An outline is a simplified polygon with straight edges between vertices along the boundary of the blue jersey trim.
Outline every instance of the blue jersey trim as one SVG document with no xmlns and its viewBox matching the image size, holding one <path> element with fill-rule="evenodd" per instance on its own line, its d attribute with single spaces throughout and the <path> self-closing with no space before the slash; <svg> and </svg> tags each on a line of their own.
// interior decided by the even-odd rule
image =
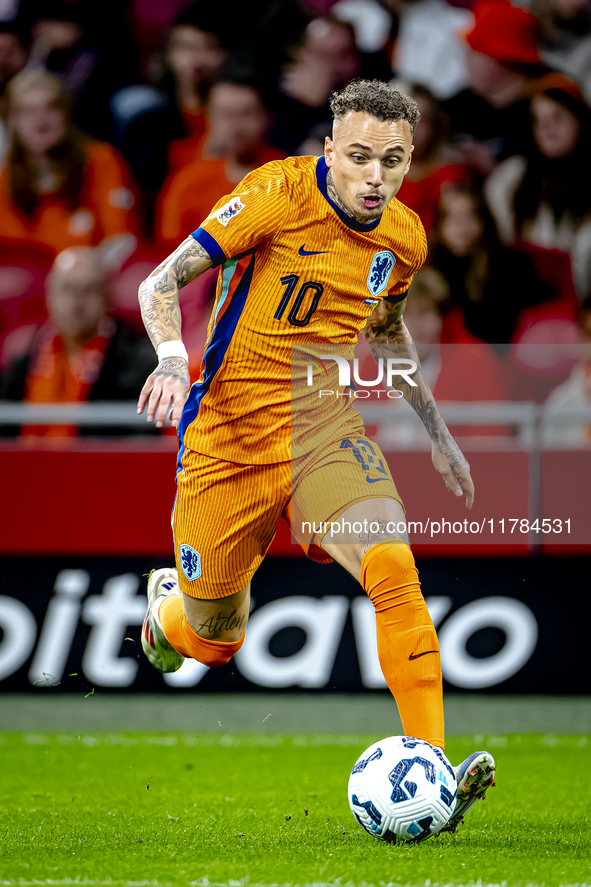
<svg viewBox="0 0 591 887">
<path fill-rule="evenodd" d="M 209 234 L 206 230 L 200 227 L 190 235 L 207 251 L 212 261 L 212 267 L 217 267 L 226 261 L 226 256 L 223 250 L 213 236 Z"/>
<path fill-rule="evenodd" d="M 345 212 L 336 204 L 331 199 L 328 194 L 326 185 L 327 167 L 325 157 L 320 157 L 316 166 L 316 172 L 317 186 L 323 196 L 334 210 L 343 223 L 353 230 L 360 232 L 366 232 L 373 231 L 379 224 L 381 220 L 381 215 L 373 221 L 367 224 L 359 223 L 355 219 Z"/>
<path fill-rule="evenodd" d="M 240 280 L 233 295 L 230 305 L 223 315 L 214 330 L 208 347 L 204 356 L 204 368 L 203 381 L 192 386 L 187 400 L 185 404 L 178 428 L 179 450 L 177 461 L 177 475 L 182 469 L 182 457 L 185 449 L 184 436 L 188 427 L 197 417 L 201 401 L 208 391 L 215 376 L 222 364 L 245 304 L 251 284 L 255 260 L 254 250 L 251 259 Z"/>
</svg>

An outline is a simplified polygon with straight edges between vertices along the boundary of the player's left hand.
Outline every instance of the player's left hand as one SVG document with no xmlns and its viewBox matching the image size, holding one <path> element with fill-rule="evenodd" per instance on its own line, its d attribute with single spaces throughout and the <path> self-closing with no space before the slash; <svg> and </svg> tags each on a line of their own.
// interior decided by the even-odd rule
<svg viewBox="0 0 591 887">
<path fill-rule="evenodd" d="M 453 438 L 450 434 L 440 443 L 432 442 L 432 460 L 435 468 L 442 476 L 449 491 L 459 497 L 466 494 L 466 507 L 470 509 L 473 503 L 475 491 L 473 482 L 470 473 L 470 466 Z"/>
</svg>

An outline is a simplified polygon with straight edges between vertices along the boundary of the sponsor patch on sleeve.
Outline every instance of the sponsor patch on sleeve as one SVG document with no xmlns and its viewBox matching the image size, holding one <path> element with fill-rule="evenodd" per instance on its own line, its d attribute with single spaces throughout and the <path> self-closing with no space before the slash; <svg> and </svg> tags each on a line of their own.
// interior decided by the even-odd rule
<svg viewBox="0 0 591 887">
<path fill-rule="evenodd" d="M 215 212 L 215 217 L 222 226 L 226 227 L 231 220 L 240 212 L 245 208 L 244 204 L 241 202 L 241 198 L 238 196 L 233 198 L 227 203 Z"/>
</svg>

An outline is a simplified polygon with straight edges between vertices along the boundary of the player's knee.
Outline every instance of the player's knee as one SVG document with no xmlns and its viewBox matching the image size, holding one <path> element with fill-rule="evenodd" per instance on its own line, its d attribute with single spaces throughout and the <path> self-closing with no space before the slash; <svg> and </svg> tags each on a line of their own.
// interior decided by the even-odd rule
<svg viewBox="0 0 591 887">
<path fill-rule="evenodd" d="M 365 554 L 361 563 L 360 580 L 362 586 L 373 601 L 374 594 L 389 590 L 414 588 L 420 589 L 417 570 L 414 557 L 409 545 L 403 542 L 386 542 L 373 545 Z"/>
</svg>

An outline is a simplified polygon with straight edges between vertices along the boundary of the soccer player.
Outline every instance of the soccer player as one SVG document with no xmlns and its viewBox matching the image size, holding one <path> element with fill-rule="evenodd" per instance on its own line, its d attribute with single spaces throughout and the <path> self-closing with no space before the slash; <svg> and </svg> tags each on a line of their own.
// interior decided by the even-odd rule
<svg viewBox="0 0 591 887">
<path fill-rule="evenodd" d="M 376 358 L 393 353 L 419 365 L 416 351 L 403 321 L 405 292 L 426 255 L 426 238 L 418 216 L 394 198 L 410 165 L 413 132 L 419 116 L 415 101 L 380 82 L 358 80 L 332 96 L 334 127 L 323 157 L 295 157 L 269 163 L 246 176 L 231 195 L 222 198 L 202 224 L 141 284 L 139 296 L 143 320 L 160 362 L 141 392 L 137 409 L 161 427 L 169 410 L 179 435 L 177 494 L 173 518 L 177 570 L 155 570 L 148 582 L 148 609 L 141 640 L 149 661 L 160 671 L 175 671 L 187 657 L 213 667 L 227 662 L 242 646 L 249 612 L 250 582 L 272 540 L 280 517 L 284 515 L 310 558 L 337 561 L 359 581 L 375 606 L 380 665 L 397 703 L 405 733 L 444 749 L 442 678 L 437 637 L 424 600 L 404 524 L 403 506 L 379 447 L 366 438 L 360 415 L 346 396 L 320 397 L 325 390 L 346 394 L 337 376 L 362 330 Z M 395 383 L 421 418 L 432 441 L 432 459 L 450 491 L 471 506 L 475 492 L 468 464 L 441 417 L 419 366 Z M 179 289 L 211 266 L 221 267 L 200 376 L 190 389 L 186 352 L 181 339 Z M 494 759 L 486 752 L 475 752 L 456 769 L 458 802 L 447 829 L 454 831 L 467 810 L 493 783 Z M 320 392 L 307 384 L 316 365 L 324 375 Z M 353 524 L 365 521 L 378 532 L 353 533 Z M 342 532 L 332 535 L 319 524 L 338 520 Z M 305 521 L 321 531 L 304 536 Z M 337 356 L 327 367 L 327 351 Z"/>
</svg>

